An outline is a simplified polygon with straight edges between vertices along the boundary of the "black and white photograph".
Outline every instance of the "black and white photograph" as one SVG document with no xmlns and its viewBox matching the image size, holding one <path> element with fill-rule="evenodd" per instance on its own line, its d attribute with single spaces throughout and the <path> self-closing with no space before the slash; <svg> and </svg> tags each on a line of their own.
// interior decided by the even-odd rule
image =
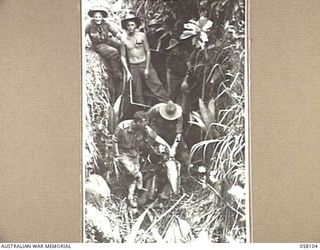
<svg viewBox="0 0 320 250">
<path fill-rule="evenodd" d="M 82 40 L 82 110 L 83 157 L 83 235 L 85 243 L 250 243 L 249 193 L 250 189 L 248 150 L 248 91 L 247 66 L 247 2 L 243 0 L 82 0 L 81 6 Z"/>
</svg>

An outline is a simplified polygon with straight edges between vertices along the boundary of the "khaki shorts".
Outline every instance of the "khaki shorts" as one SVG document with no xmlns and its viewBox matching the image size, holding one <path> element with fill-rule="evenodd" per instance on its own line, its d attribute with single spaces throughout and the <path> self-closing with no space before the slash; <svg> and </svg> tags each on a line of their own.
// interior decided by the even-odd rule
<svg viewBox="0 0 320 250">
<path fill-rule="evenodd" d="M 125 168 L 125 170 L 129 172 L 131 175 L 136 176 L 140 171 L 140 169 L 139 156 L 135 157 L 133 157 L 125 155 L 121 155 L 120 157 L 119 155 L 118 161 L 121 166 Z"/>
</svg>

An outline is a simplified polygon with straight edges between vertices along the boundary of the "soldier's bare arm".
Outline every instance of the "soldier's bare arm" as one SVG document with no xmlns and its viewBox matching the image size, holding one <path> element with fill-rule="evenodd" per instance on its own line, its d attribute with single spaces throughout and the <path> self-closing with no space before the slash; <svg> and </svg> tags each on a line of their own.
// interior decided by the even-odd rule
<svg viewBox="0 0 320 250">
<path fill-rule="evenodd" d="M 115 28 L 116 27 L 109 23 L 107 24 L 108 26 L 108 28 L 111 34 L 118 39 L 121 40 L 122 36 L 121 37 L 121 32 Z"/>
<path fill-rule="evenodd" d="M 132 80 L 132 76 L 130 70 L 129 70 L 126 58 L 126 48 L 124 40 L 123 42 L 122 40 L 120 49 L 121 57 L 121 61 L 125 70 L 127 74 L 127 81 Z"/>
<path fill-rule="evenodd" d="M 146 62 L 145 77 L 148 78 L 149 76 L 150 60 L 150 50 L 146 35 L 143 32 L 142 34 L 143 40 L 145 53 L 146 57 Z"/>
</svg>

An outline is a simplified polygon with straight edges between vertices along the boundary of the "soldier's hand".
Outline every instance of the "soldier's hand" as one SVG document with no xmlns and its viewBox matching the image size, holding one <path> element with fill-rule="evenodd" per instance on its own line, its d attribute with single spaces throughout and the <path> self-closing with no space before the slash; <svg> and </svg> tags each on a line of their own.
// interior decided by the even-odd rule
<svg viewBox="0 0 320 250">
<path fill-rule="evenodd" d="M 129 71 L 127 74 L 127 81 L 131 81 L 132 79 L 132 75 Z"/>
<path fill-rule="evenodd" d="M 144 71 L 145 75 L 145 79 L 148 79 L 149 77 L 149 69 L 145 69 L 145 73 Z"/>
<path fill-rule="evenodd" d="M 188 83 L 185 81 L 183 81 L 181 85 L 181 90 L 187 90 L 188 88 Z"/>
</svg>

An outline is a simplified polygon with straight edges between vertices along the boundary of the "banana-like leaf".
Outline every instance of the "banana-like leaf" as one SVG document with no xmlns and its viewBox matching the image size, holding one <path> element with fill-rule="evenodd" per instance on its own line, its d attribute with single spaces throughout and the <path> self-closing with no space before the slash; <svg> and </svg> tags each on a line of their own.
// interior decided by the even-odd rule
<svg viewBox="0 0 320 250">
<path fill-rule="evenodd" d="M 120 117 L 120 112 L 122 97 L 122 95 L 120 95 L 117 99 L 115 103 L 114 102 L 113 111 L 113 121 L 112 121 L 114 125 L 113 124 L 115 130 L 116 125 L 117 125 L 120 118 L 119 115 Z"/>
<path fill-rule="evenodd" d="M 188 223 L 188 222 L 176 216 L 173 216 L 169 222 L 166 229 L 165 233 L 164 238 L 163 238 L 166 243 L 185 243 L 190 242 L 193 238 L 192 232 L 191 231 L 191 227 Z"/>
<path fill-rule="evenodd" d="M 207 129 L 210 124 L 209 115 L 208 110 L 206 106 L 201 98 L 199 98 L 199 104 L 200 114 L 203 121 Z"/>
<path fill-rule="evenodd" d="M 198 35 L 199 41 L 199 42 L 203 42 L 205 44 L 207 41 L 208 43 L 208 35 L 204 32 L 200 32 L 199 37 Z"/>
<path fill-rule="evenodd" d="M 154 227 L 150 230 L 151 232 L 153 237 L 156 241 L 158 243 L 165 243 L 162 238 L 161 236 L 155 227 Z"/>
<path fill-rule="evenodd" d="M 207 111 L 208 109 L 209 122 L 210 124 L 214 122 L 215 122 L 215 103 L 213 98 L 209 101 L 208 106 L 208 107 Z"/>
<path fill-rule="evenodd" d="M 190 158 L 192 158 L 195 152 L 199 149 L 206 146 L 207 145 L 212 143 L 216 143 L 220 142 L 220 139 L 212 139 L 208 140 L 202 141 L 193 145 L 190 151 Z"/>
<path fill-rule="evenodd" d="M 207 21 L 203 23 L 202 29 L 204 32 L 208 32 L 212 26 L 213 24 L 214 23 L 210 20 L 207 20 Z"/>
<path fill-rule="evenodd" d="M 141 225 L 146 215 L 149 210 L 149 208 L 147 208 L 138 218 L 132 227 L 131 232 L 127 237 L 126 240 L 127 243 L 134 243 L 137 235 L 139 231 Z"/>
<path fill-rule="evenodd" d="M 119 115 L 122 98 L 122 95 L 120 95 L 115 102 L 113 106 L 113 110 L 116 117 L 117 116 Z"/>
<path fill-rule="evenodd" d="M 187 30 L 183 31 L 183 32 L 180 36 L 180 38 L 181 40 L 186 39 L 190 37 L 192 37 L 196 35 L 196 32 L 190 31 L 191 30 Z"/>
<path fill-rule="evenodd" d="M 189 22 L 198 26 L 199 26 L 199 22 L 193 19 L 190 19 Z"/>
<path fill-rule="evenodd" d="M 155 226 L 150 229 L 150 232 L 154 240 L 158 243 L 166 243 L 163 240 L 161 235 L 158 230 L 160 230 Z M 149 218 L 150 221 L 154 221 L 155 220 L 157 216 L 159 216 L 156 211 L 151 208 L 148 212 L 147 214 Z M 152 211 L 156 214 L 157 215 L 153 215 Z"/>
<path fill-rule="evenodd" d="M 190 121 L 189 122 L 190 124 L 194 124 L 198 126 L 204 130 L 205 132 L 206 130 L 206 125 L 202 119 L 201 120 L 201 115 L 198 113 L 194 111 L 191 114 L 191 119 L 192 117 L 195 121 L 196 122 Z"/>
<path fill-rule="evenodd" d="M 190 22 L 189 23 L 185 23 L 184 26 L 185 29 L 192 30 L 194 32 L 199 32 L 201 31 L 198 25 Z"/>
</svg>

